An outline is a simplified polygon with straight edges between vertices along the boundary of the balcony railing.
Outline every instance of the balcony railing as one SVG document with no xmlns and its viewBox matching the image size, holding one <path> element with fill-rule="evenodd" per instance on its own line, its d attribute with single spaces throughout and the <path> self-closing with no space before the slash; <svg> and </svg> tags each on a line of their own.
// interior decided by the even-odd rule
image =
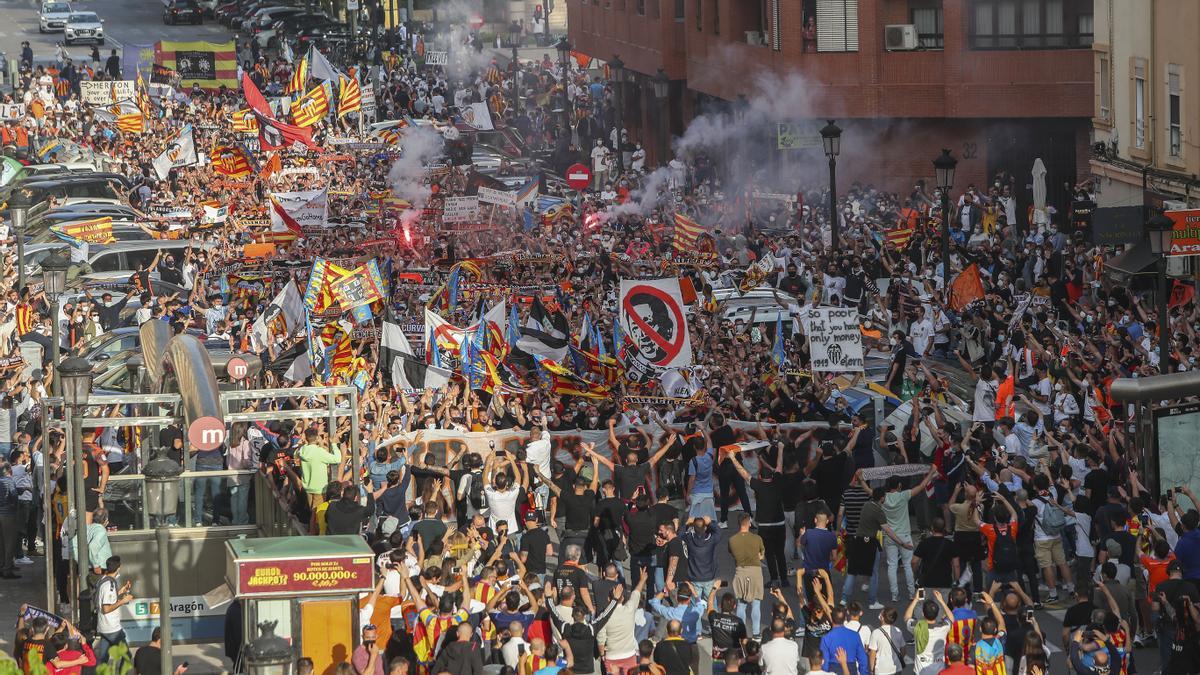
<svg viewBox="0 0 1200 675">
<path fill-rule="evenodd" d="M 1042 50 L 1065 49 L 1085 49 L 1092 47 L 1093 33 L 988 33 L 986 34 L 970 34 L 968 38 L 970 48 L 977 50 Z"/>
</svg>

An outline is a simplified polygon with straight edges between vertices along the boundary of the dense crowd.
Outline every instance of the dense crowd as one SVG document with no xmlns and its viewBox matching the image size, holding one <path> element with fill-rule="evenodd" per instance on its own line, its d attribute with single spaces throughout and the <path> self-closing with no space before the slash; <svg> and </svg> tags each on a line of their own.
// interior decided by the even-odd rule
<svg viewBox="0 0 1200 675">
<path fill-rule="evenodd" d="M 11 579 L 38 554 L 54 555 L 60 601 L 66 603 L 75 521 L 67 500 L 63 435 L 41 430 L 41 411 L 54 371 L 21 359 L 23 342 L 49 348 L 54 320 L 65 351 L 117 327 L 158 320 L 263 358 L 265 385 L 350 384 L 359 388 L 360 419 L 329 428 L 314 399 L 281 400 L 281 409 L 315 409 L 303 423 L 237 424 L 219 451 L 186 450 L 180 429 L 163 428 L 157 440 L 192 470 L 262 471 L 290 512 L 311 535 L 364 535 L 378 554 L 378 586 L 360 605 L 361 638 L 341 673 L 642 673 L 950 673 L 1050 673 L 1052 642 L 1064 653 L 1052 668 L 1084 675 L 1137 672 L 1141 648 L 1156 645 L 1162 673 L 1200 673 L 1200 502 L 1189 488 L 1154 491 L 1138 472 L 1142 450 L 1126 432 L 1127 410 L 1107 395 L 1112 379 L 1194 369 L 1200 314 L 1187 293 L 1163 327 L 1145 297 L 1104 277 L 1112 250 L 1092 245 L 1066 209 L 1018 213 L 1011 173 L 952 195 L 950 260 L 939 259 L 940 195 L 919 185 L 907 196 L 859 183 L 839 197 L 839 240 L 831 242 L 823 188 L 802 185 L 792 199 L 762 201 L 722 190 L 741 183 L 723 172 L 715 149 L 674 159 L 664 182 L 646 180 L 641 146 L 616 140 L 612 85 L 574 63 L 566 74 L 552 59 L 452 73 L 422 65 L 423 36 L 415 35 L 355 76 L 374 85 L 378 120 L 403 120 L 394 131 L 360 133 L 355 114 L 317 121 L 311 150 L 250 151 L 254 169 L 233 179 L 206 161 L 158 176 L 152 164 L 174 133 L 191 124 L 197 150 L 254 146 L 236 127 L 245 92 L 159 87 L 144 111 L 144 132 L 131 132 L 79 100 L 78 80 L 105 74 L 84 64 L 38 64 L 4 100 L 25 102 L 27 117 L 5 123 L 6 154 L 28 163 L 94 155 L 130 182 L 123 198 L 144 215 L 138 226 L 160 240 L 190 239 L 193 247 L 156 254 L 117 291 L 93 289 L 54 315 L 35 283 L 18 288 L 14 231 L 5 223 L 1 358 L 9 364 L 0 401 L 0 576 Z M 94 646 L 72 624 L 22 618 L 16 655 L 24 671 L 75 672 L 126 654 L 118 609 L 133 596 L 108 543 L 108 476 L 144 465 L 140 440 L 130 429 L 85 431 L 87 541 L 98 606 Z M 688 395 L 621 378 L 623 340 L 614 327 L 620 278 L 683 276 L 696 291 L 688 326 L 696 362 L 681 373 Z M 425 323 L 427 309 L 456 326 L 472 325 L 499 300 L 514 308 L 506 333 L 489 339 L 504 361 L 485 389 L 468 373 L 422 391 L 397 384 L 372 325 Z M 254 324 L 291 279 L 304 289 L 318 256 L 352 268 L 373 258 L 384 271 L 387 294 L 367 321 L 312 313 L 302 327 L 254 340 Z M 809 308 L 857 307 L 864 348 L 887 369 L 838 378 L 813 370 L 800 319 Z M 547 201 L 481 209 L 478 223 L 454 227 L 436 218 L 446 199 L 540 171 L 556 174 L 580 159 L 594 168 L 594 189 L 567 194 L 540 180 Z M 543 159 L 539 168 L 508 162 L 493 176 L 441 159 L 472 156 L 462 111 L 477 101 Z M 328 188 L 328 226 L 276 244 L 266 258 L 248 257 L 246 245 L 271 240 L 269 193 Z M 248 484 L 214 479 L 198 488 L 191 518 L 196 525 L 249 523 Z M 550 377 L 517 344 L 535 312 L 554 315 L 571 328 L 568 355 Z M 294 65 L 251 54 L 240 70 L 268 96 L 288 90 Z M 751 313 L 730 318 L 732 291 L 763 260 L 768 299 Z M 330 334 L 331 372 L 302 375 L 285 363 Z M 676 212 L 706 227 L 699 256 L 680 256 L 672 248 Z M 848 395 L 869 386 L 902 407 L 880 427 Z M 942 284 L 944 264 L 953 278 L 978 273 L 980 292 L 960 306 Z M 414 163 L 403 159 L 419 129 L 441 134 L 439 151 Z M 1064 609 L 1062 634 L 1046 634 L 1038 610 Z M 139 672 L 158 672 L 152 643 L 133 658 Z M 52 513 L 40 513 L 42 485 L 55 485 Z M 41 543 L 41 518 L 52 518 L 55 541 Z M 1169 340 L 1170 364 L 1158 363 L 1158 340 Z M 432 444 L 459 434 L 492 441 Z M 615 152 L 631 171 L 616 175 Z M 363 454 L 351 462 L 352 436 Z"/>
</svg>

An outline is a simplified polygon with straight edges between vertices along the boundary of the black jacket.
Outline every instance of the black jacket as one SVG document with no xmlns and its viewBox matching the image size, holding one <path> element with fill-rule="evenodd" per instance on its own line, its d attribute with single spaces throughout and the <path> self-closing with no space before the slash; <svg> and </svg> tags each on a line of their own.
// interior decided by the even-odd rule
<svg viewBox="0 0 1200 675">
<path fill-rule="evenodd" d="M 452 675 L 482 675 L 483 671 L 482 651 L 476 641 L 472 640 L 471 642 L 454 642 L 446 645 L 436 659 L 431 672 L 448 672 Z"/>
</svg>

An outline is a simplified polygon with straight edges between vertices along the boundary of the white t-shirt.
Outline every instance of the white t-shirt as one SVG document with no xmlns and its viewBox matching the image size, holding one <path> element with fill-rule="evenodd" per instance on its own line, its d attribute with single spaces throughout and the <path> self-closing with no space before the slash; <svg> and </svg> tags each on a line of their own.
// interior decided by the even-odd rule
<svg viewBox="0 0 1200 675">
<path fill-rule="evenodd" d="M 798 675 L 800 652 L 798 642 L 788 637 L 771 639 L 761 646 L 763 671 L 765 675 Z"/>
<path fill-rule="evenodd" d="M 944 658 L 945 640 L 951 628 L 950 624 L 944 621 L 940 621 L 928 626 L 928 640 L 924 651 L 915 654 L 915 668 L 917 675 L 924 675 L 928 672 L 936 675 L 945 665 Z M 909 633 L 915 633 L 915 627 L 919 622 L 916 618 L 908 621 Z"/>
<path fill-rule="evenodd" d="M 972 421 L 995 422 L 996 404 L 996 396 L 1000 385 L 996 380 L 986 381 L 980 379 L 976 384 L 972 417 Z"/>
<path fill-rule="evenodd" d="M 892 675 L 900 671 L 900 662 L 893 648 L 893 644 L 903 650 L 905 642 L 904 637 L 900 630 L 894 626 L 881 626 L 873 631 L 869 642 L 868 649 L 876 653 L 874 675 Z"/>
<path fill-rule="evenodd" d="M 551 475 L 551 461 L 552 447 L 549 432 L 543 431 L 539 438 L 529 443 L 526 448 L 526 461 L 530 464 L 536 465 L 541 474 L 545 479 L 549 480 Z"/>
<path fill-rule="evenodd" d="M 119 601 L 118 588 L 118 582 L 110 577 L 106 577 L 99 584 L 97 590 L 98 613 L 97 626 L 97 631 L 102 634 L 113 634 L 122 630 L 119 608 L 105 614 L 102 609 L 104 605 L 114 604 Z"/>
<path fill-rule="evenodd" d="M 913 323 L 910 329 L 910 338 L 915 352 L 920 356 L 924 356 L 928 347 L 934 331 L 933 324 L 928 318 L 925 318 Z"/>
<path fill-rule="evenodd" d="M 516 505 L 520 492 L 518 488 L 512 487 L 502 492 L 490 485 L 486 485 L 483 489 L 490 510 L 489 525 L 494 531 L 498 522 L 503 520 L 508 522 L 510 533 L 517 532 L 519 526 L 516 516 Z"/>
<path fill-rule="evenodd" d="M 853 620 L 847 620 L 844 624 L 845 627 L 856 632 L 859 636 L 864 649 L 866 650 L 870 641 L 871 631 L 870 627 L 862 625 L 861 622 Z"/>
</svg>

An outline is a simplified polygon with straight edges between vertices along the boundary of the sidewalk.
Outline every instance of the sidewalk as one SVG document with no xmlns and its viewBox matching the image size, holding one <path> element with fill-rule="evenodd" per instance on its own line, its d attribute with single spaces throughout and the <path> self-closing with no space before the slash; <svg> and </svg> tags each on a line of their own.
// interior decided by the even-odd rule
<svg viewBox="0 0 1200 675">
<path fill-rule="evenodd" d="M 45 559 L 40 556 L 33 558 L 36 564 L 18 568 L 22 578 L 18 580 L 0 580 L 0 624 L 6 627 L 0 631 L 0 651 L 11 654 L 14 646 L 15 624 L 21 605 L 28 604 L 43 607 L 45 603 Z M 188 663 L 188 675 L 202 675 L 223 674 L 231 671 L 232 664 L 225 658 L 223 645 L 219 643 L 202 643 L 200 644 L 174 645 L 172 650 L 175 664 Z M 135 650 L 141 644 L 132 644 Z"/>
</svg>

